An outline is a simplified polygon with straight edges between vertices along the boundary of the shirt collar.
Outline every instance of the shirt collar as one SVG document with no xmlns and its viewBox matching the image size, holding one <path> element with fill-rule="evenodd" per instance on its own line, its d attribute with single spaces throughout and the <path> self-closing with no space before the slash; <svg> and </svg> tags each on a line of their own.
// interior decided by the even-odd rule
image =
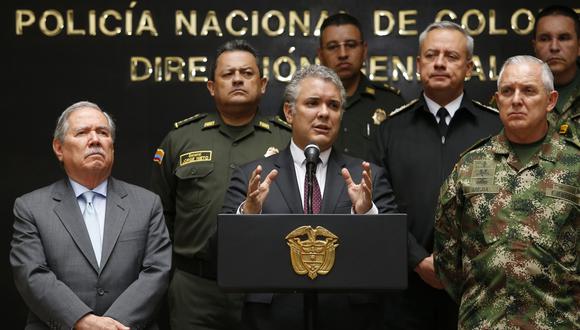
<svg viewBox="0 0 580 330">
<path fill-rule="evenodd" d="M 69 181 L 77 198 L 85 192 L 91 190 L 70 178 L 69 177 Z M 108 180 L 105 180 L 92 190 L 92 191 L 97 193 L 102 196 L 106 197 L 107 196 L 107 192 Z"/>
<path fill-rule="evenodd" d="M 305 158 L 304 151 L 296 145 L 293 139 L 292 138 L 290 145 L 290 150 L 292 157 L 294 161 L 297 165 L 302 166 L 305 162 Z M 328 148 L 327 150 L 321 152 L 319 156 L 321 160 L 322 164 L 322 166 L 326 166 L 327 165 L 330 154 L 332 148 Z"/>
<path fill-rule="evenodd" d="M 427 95 L 423 94 L 424 97 L 428 108 L 431 113 L 435 116 L 437 116 L 437 113 L 440 108 L 443 107 L 447 110 L 452 119 L 454 115 L 459 108 L 460 108 L 464 93 L 461 93 L 461 95 L 446 105 L 441 105 L 437 104 L 434 100 L 430 99 Z"/>
</svg>

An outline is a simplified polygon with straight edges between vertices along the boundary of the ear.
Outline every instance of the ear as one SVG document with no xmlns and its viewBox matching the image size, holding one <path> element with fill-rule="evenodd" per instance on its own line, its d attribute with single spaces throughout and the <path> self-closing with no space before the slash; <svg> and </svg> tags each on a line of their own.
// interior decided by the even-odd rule
<svg viewBox="0 0 580 330">
<path fill-rule="evenodd" d="M 293 120 L 293 115 L 290 103 L 286 102 L 284 104 L 284 114 L 286 118 L 286 121 L 290 124 L 292 124 Z"/>
<path fill-rule="evenodd" d="M 208 80 L 207 85 L 206 85 L 209 92 L 212 97 L 215 96 L 214 85 L 214 81 L 210 80 Z"/>
<path fill-rule="evenodd" d="M 421 69 L 420 62 L 421 57 L 419 56 L 417 56 L 416 59 L 416 64 L 417 72 L 420 76 L 421 73 Z"/>
<path fill-rule="evenodd" d="M 62 162 L 63 160 L 62 143 L 57 139 L 53 139 L 52 145 L 54 153 L 59 161 Z"/>
<path fill-rule="evenodd" d="M 266 77 L 262 77 L 260 80 L 260 88 L 262 96 L 264 93 L 265 95 L 267 85 L 268 83 L 268 78 Z"/>
<path fill-rule="evenodd" d="M 472 58 L 470 58 L 469 60 L 468 58 L 467 67 L 466 78 L 468 78 L 472 76 L 473 71 L 474 63 Z"/>
<path fill-rule="evenodd" d="M 558 97 L 559 95 L 557 91 L 555 90 L 553 90 L 553 91 L 549 93 L 549 96 L 547 108 L 547 112 L 549 112 L 553 110 L 557 103 Z"/>
<path fill-rule="evenodd" d="M 365 41 L 363 41 L 363 60 L 366 61 L 368 52 L 368 43 Z"/>
</svg>

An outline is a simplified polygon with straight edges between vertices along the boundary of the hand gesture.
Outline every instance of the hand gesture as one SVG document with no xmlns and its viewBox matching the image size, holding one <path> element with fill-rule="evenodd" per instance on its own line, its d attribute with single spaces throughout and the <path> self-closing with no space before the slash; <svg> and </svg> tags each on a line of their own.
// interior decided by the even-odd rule
<svg viewBox="0 0 580 330">
<path fill-rule="evenodd" d="M 274 169 L 267 175 L 263 182 L 260 182 L 261 179 L 262 169 L 261 165 L 258 165 L 251 175 L 248 186 L 247 195 L 243 205 L 243 214 L 256 214 L 261 213 L 263 203 L 267 196 L 268 195 L 270 186 L 277 176 L 278 175 L 278 171 Z"/>
<path fill-rule="evenodd" d="M 363 162 L 362 165 L 363 170 L 361 182 L 357 185 L 353 180 L 347 168 L 343 168 L 341 172 L 347 186 L 348 194 L 353 206 L 354 212 L 357 214 L 363 214 L 368 212 L 371 208 L 373 204 L 372 195 L 371 167 L 369 162 Z"/>
</svg>

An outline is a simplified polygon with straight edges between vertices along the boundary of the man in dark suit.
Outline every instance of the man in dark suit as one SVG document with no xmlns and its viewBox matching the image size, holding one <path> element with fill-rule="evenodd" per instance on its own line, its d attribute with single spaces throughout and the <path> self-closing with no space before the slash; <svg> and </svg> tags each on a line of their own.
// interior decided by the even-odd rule
<svg viewBox="0 0 580 330">
<path fill-rule="evenodd" d="M 290 145 L 279 154 L 252 162 L 235 170 L 224 202 L 224 212 L 229 213 L 256 214 L 261 213 L 304 213 L 305 161 L 304 149 L 308 143 L 315 143 L 320 149 L 320 160 L 316 170 L 316 184 L 321 202 L 319 210 L 313 205 L 313 213 L 340 214 L 375 214 L 395 211 L 394 197 L 381 167 L 341 154 L 332 147 L 337 137 L 345 99 L 345 91 L 337 75 L 331 70 L 323 66 L 313 65 L 297 72 L 287 87 L 285 94 L 285 112 L 288 122 L 292 124 L 292 139 Z M 378 329 L 380 325 L 380 310 L 376 298 L 369 295 L 321 294 L 319 298 L 318 325 L 321 329 Z M 244 307 L 243 320 L 248 329 L 295 329 L 303 326 L 302 295 L 294 294 L 275 295 L 269 294 L 249 294 Z"/>
<path fill-rule="evenodd" d="M 399 211 L 408 215 L 408 261 L 409 271 L 408 288 L 403 292 L 385 294 L 385 329 L 456 329 L 458 306 L 446 294 L 434 271 L 433 260 L 433 230 L 435 209 L 440 186 L 451 171 L 463 151 L 480 139 L 498 132 L 501 126 L 497 110 L 489 108 L 474 100 L 464 90 L 465 78 L 470 76 L 473 68 L 473 40 L 460 25 L 450 22 L 443 21 L 430 24 L 419 37 L 419 54 L 417 58 L 417 66 L 424 92 L 407 105 L 393 111 L 377 132 L 374 160 L 386 169 L 388 180 L 392 183 Z"/>
<path fill-rule="evenodd" d="M 114 156 L 115 125 L 111 118 L 94 103 L 80 101 L 66 109 L 60 116 L 54 134 L 53 149 L 67 174 L 67 178 L 22 196 L 16 200 L 14 208 L 15 219 L 10 259 L 17 288 L 30 310 L 25 329 L 158 329 L 153 319 L 155 310 L 168 285 L 171 262 L 171 245 L 164 221 L 160 198 L 147 190 L 110 177 Z"/>
</svg>

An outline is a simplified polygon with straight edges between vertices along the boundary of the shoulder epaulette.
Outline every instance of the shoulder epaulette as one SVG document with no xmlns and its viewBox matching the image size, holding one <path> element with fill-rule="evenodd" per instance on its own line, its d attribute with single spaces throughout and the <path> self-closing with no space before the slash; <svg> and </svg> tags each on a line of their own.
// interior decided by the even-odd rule
<svg viewBox="0 0 580 330">
<path fill-rule="evenodd" d="M 417 98 L 402 106 L 392 111 L 389 115 L 389 117 L 391 117 L 395 115 L 403 112 L 406 110 L 410 109 L 412 105 L 413 105 L 419 101 L 419 99 Z"/>
<path fill-rule="evenodd" d="M 478 101 L 474 100 L 471 101 L 477 106 L 484 109 L 492 112 L 496 114 L 500 114 L 499 113 L 498 109 L 495 108 L 484 104 Z"/>
<path fill-rule="evenodd" d="M 292 130 L 292 126 L 287 122 L 280 117 L 280 116 L 277 115 L 270 118 L 270 122 L 271 122 L 278 126 L 288 130 L 290 131 Z"/>
<path fill-rule="evenodd" d="M 176 129 L 188 124 L 195 122 L 207 116 L 207 113 L 200 113 L 190 117 L 174 123 L 174 128 Z"/>
<path fill-rule="evenodd" d="M 373 86 L 379 89 L 391 92 L 397 95 L 400 95 L 401 93 L 402 92 L 398 89 L 386 83 L 373 83 Z"/>
<path fill-rule="evenodd" d="M 466 154 L 471 151 L 478 148 L 489 141 L 492 137 L 491 135 L 477 141 L 477 142 L 470 147 L 465 150 L 465 151 L 461 153 L 459 158 L 461 158 Z"/>
</svg>

